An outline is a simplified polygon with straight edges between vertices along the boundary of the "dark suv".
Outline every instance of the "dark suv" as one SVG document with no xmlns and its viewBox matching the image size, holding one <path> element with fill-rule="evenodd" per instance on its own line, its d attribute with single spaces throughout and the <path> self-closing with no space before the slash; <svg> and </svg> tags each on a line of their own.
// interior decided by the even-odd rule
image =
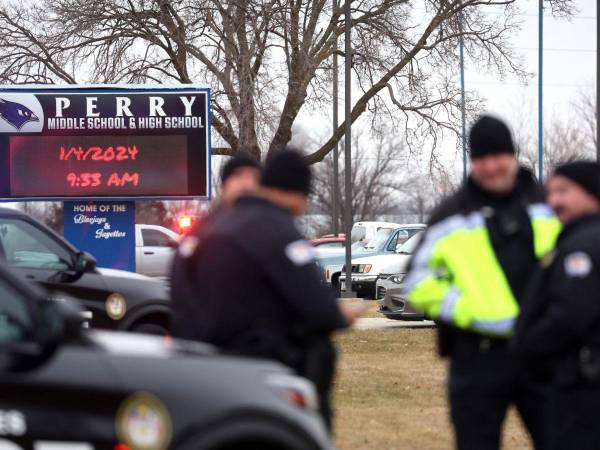
<svg viewBox="0 0 600 450">
<path fill-rule="evenodd" d="M 315 407 L 317 401 L 314 387 L 308 382 L 291 374 L 289 370 L 276 363 L 221 355 L 208 345 L 133 333 L 82 329 L 80 312 L 73 303 L 52 301 L 34 285 L 27 284 L 0 266 L 0 448 L 14 450 L 288 450 L 329 450 L 331 446 L 325 428 Z"/>
<path fill-rule="evenodd" d="M 168 286 L 164 282 L 130 272 L 111 269 L 97 268 L 94 257 L 75 248 L 62 237 L 38 221 L 19 211 L 0 207 L 0 259 L 17 275 L 28 281 L 34 281 L 43 286 L 58 300 L 63 293 L 78 300 L 83 307 L 90 326 L 96 328 L 127 330 L 157 334 L 167 334 L 170 318 L 169 295 Z"/>
</svg>

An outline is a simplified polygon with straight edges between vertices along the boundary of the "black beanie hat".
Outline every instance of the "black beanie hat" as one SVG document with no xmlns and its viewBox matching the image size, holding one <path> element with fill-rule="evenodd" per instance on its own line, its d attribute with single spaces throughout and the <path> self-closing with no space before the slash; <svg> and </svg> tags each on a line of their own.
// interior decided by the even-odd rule
<svg viewBox="0 0 600 450">
<path fill-rule="evenodd" d="M 506 153 L 515 155 L 515 151 L 511 133 L 507 125 L 503 121 L 488 115 L 483 115 L 472 125 L 469 136 L 470 155 L 472 160 L 491 154 L 499 154 Z"/>
<path fill-rule="evenodd" d="M 302 193 L 306 195 L 310 194 L 311 184 L 311 170 L 301 153 L 293 149 L 286 148 L 285 150 L 275 153 L 272 157 L 268 158 L 264 169 L 261 183 L 264 187 L 296 192 Z"/>
<path fill-rule="evenodd" d="M 576 161 L 561 165 L 554 170 L 554 175 L 565 177 L 578 184 L 589 193 L 600 200 L 600 166 L 598 163 L 591 161 Z"/>
<path fill-rule="evenodd" d="M 237 170 L 241 168 L 254 168 L 260 171 L 261 167 L 259 162 L 249 154 L 244 152 L 245 153 L 238 153 L 231 158 L 227 162 L 223 167 L 221 173 L 221 182 L 222 184 Z"/>
</svg>

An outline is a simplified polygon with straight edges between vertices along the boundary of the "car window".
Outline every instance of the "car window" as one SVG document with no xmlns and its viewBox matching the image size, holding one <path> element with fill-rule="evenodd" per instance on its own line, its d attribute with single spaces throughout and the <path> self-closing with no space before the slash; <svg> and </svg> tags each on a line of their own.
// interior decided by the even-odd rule
<svg viewBox="0 0 600 450">
<path fill-rule="evenodd" d="M 393 230 L 388 228 L 380 228 L 377 233 L 375 237 L 365 246 L 365 249 L 379 251 L 383 250 L 384 246 Z"/>
<path fill-rule="evenodd" d="M 72 267 L 74 263 L 72 253 L 48 234 L 39 228 L 24 220 L 9 218 L 0 218 L 0 256 L 3 256 L 10 267 L 61 270 L 66 270 Z"/>
<path fill-rule="evenodd" d="M 415 228 L 413 229 L 409 229 L 407 230 L 408 234 L 408 237 L 411 237 L 420 232 L 423 231 L 423 228 Z"/>
<path fill-rule="evenodd" d="M 5 281 L 0 279 L 0 344 L 22 340 L 28 335 L 28 331 L 33 328 L 26 300 L 23 295 L 10 286 Z"/>
<path fill-rule="evenodd" d="M 423 231 L 421 230 L 416 234 L 411 237 L 398 249 L 398 253 L 407 254 L 413 254 L 415 251 L 423 235 Z"/>
<path fill-rule="evenodd" d="M 164 233 L 158 230 L 150 229 L 142 229 L 142 235 L 144 246 L 167 247 L 172 247 L 175 241 L 171 237 Z"/>
<path fill-rule="evenodd" d="M 399 231 L 395 233 L 395 234 L 391 240 L 387 248 L 388 251 L 395 251 L 397 247 L 397 245 L 402 243 L 406 241 L 409 237 L 409 233 L 405 230 L 399 230 Z"/>
</svg>

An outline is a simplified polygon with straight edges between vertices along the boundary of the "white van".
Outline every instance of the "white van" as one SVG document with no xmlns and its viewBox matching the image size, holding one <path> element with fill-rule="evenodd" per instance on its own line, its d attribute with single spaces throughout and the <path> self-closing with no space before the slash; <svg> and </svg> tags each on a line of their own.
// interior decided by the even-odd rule
<svg viewBox="0 0 600 450">
<path fill-rule="evenodd" d="M 364 221 L 362 222 L 357 222 L 353 225 L 351 233 L 351 241 L 354 248 L 363 247 L 376 237 L 379 230 L 384 229 L 388 229 L 391 231 L 401 226 L 397 223 L 374 221 Z"/>
</svg>

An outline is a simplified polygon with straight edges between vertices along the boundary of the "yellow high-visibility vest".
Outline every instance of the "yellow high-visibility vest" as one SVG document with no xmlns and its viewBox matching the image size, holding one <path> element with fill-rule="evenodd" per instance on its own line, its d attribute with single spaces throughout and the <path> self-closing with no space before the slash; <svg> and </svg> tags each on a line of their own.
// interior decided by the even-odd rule
<svg viewBox="0 0 600 450">
<path fill-rule="evenodd" d="M 505 274 L 496 257 L 482 211 L 476 211 L 466 215 L 454 215 L 429 227 L 411 262 L 411 271 L 404 280 L 405 292 L 411 304 L 426 313 L 429 317 L 450 323 L 462 329 L 498 336 L 510 336 L 519 311 L 519 307 Z M 532 204 L 528 208 L 533 234 L 534 252 L 538 260 L 554 249 L 561 226 L 550 207 L 544 204 Z"/>
</svg>

